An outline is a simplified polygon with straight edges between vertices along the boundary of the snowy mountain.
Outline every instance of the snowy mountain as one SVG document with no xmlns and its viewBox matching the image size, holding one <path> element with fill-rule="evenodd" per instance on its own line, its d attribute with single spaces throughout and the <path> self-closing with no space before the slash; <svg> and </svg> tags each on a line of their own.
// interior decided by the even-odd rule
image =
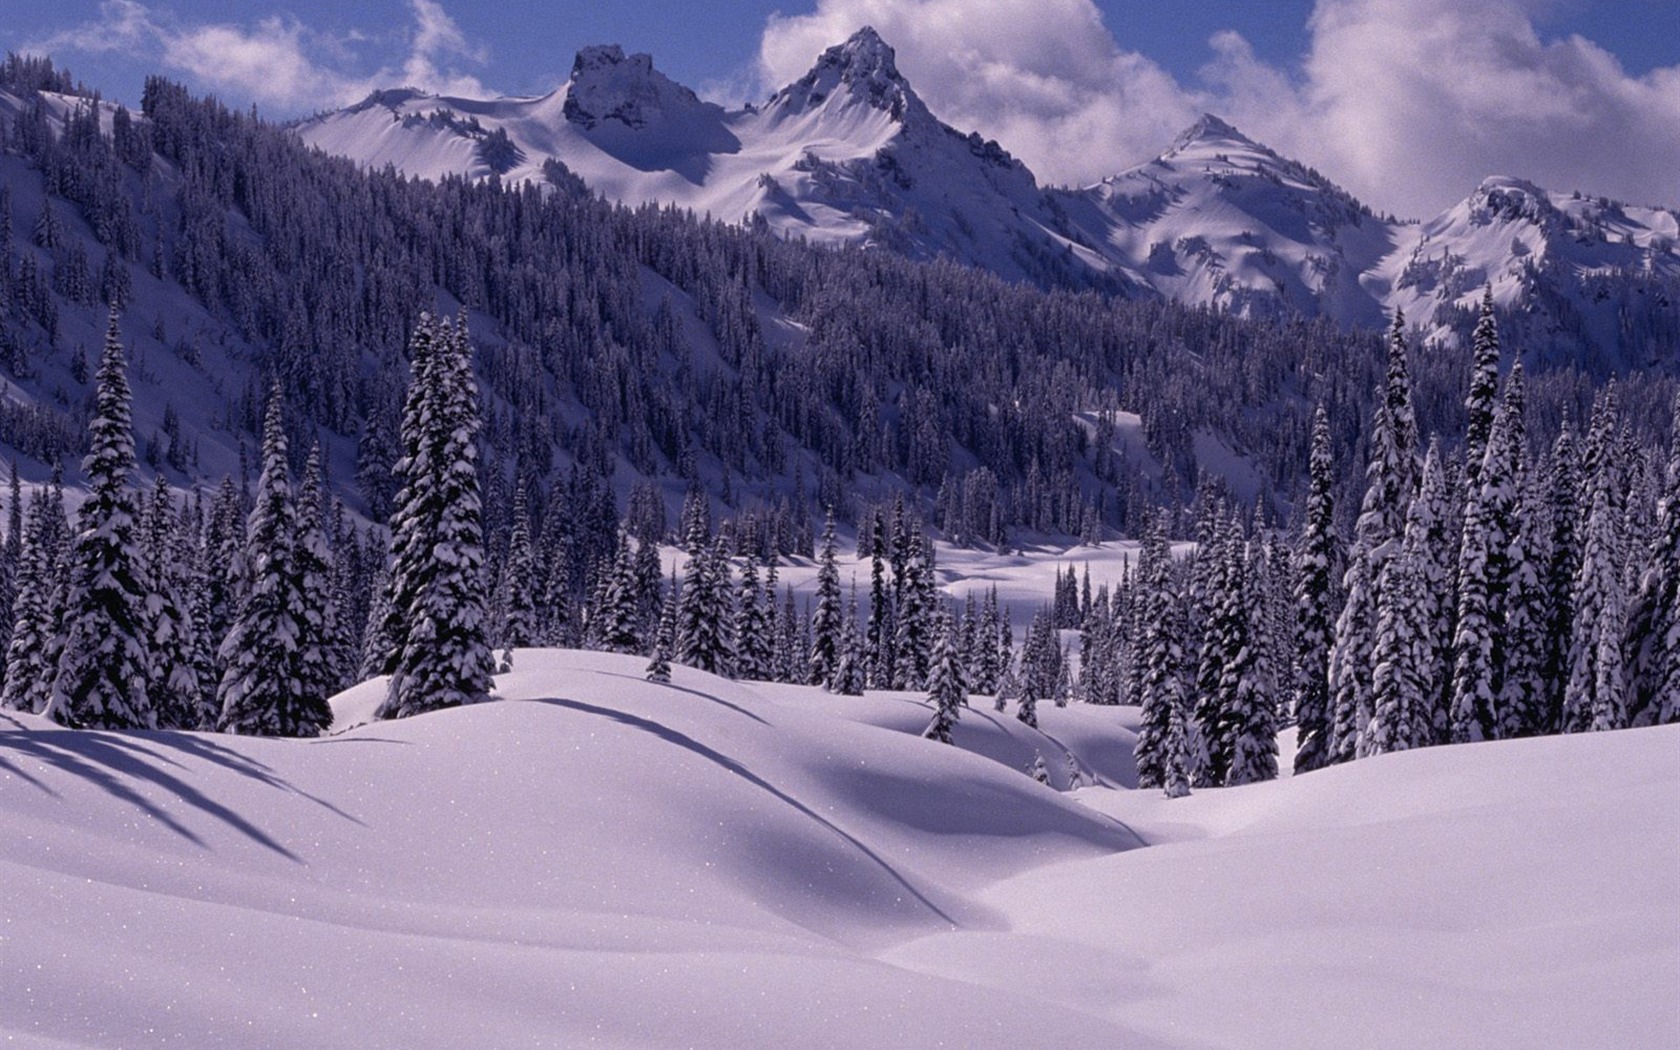
<svg viewBox="0 0 1680 1050">
<path fill-rule="evenodd" d="M 1382 307 L 1362 285 L 1362 276 L 1394 248 L 1396 228 L 1315 172 L 1260 145 L 1217 117 L 1205 115 L 1158 158 L 1120 173 L 1090 188 L 1055 194 L 1071 220 L 1105 254 L 1143 276 L 1157 292 L 1175 301 L 1218 306 L 1241 314 L 1262 316 L 1325 315 L 1360 324 L 1380 324 Z"/>
<path fill-rule="evenodd" d="M 555 159 L 596 193 L 625 204 L 665 203 L 734 223 L 761 223 L 780 234 L 826 244 L 859 243 L 887 247 L 913 257 L 949 256 L 1018 279 L 1116 282 L 1089 264 L 1074 264 L 1075 247 L 1056 230 L 1058 218 L 1028 170 L 994 143 L 957 132 L 934 117 L 897 69 L 893 50 L 870 28 L 823 53 L 809 73 L 759 106 L 728 113 L 665 77 L 645 54 L 626 55 L 618 46 L 589 47 L 578 54 L 567 83 L 543 97 L 477 100 L 400 90 L 376 92 L 354 107 L 301 123 L 297 131 L 308 143 L 374 168 L 390 164 L 408 174 L 436 179 L 449 174 L 527 179 L 556 178 L 547 162 Z"/>
<path fill-rule="evenodd" d="M 1551 194 L 1515 179 L 1491 178 L 1466 201 L 1426 223 L 1404 222 L 1378 215 L 1309 167 L 1279 155 L 1215 116 L 1204 116 L 1160 156 L 1085 189 L 1040 189 L 1029 169 L 977 133 L 962 134 L 937 120 L 897 70 L 891 48 L 870 28 L 824 53 L 807 76 L 775 93 L 765 105 L 727 113 L 662 76 L 647 57 L 601 46 L 580 52 L 568 82 L 547 97 L 471 100 L 392 90 L 297 126 L 305 141 L 374 168 L 390 163 L 408 174 L 542 178 L 546 161 L 554 158 L 596 193 L 627 204 L 668 203 L 822 244 L 873 244 L 918 258 L 941 254 L 1015 279 L 1100 286 L 1262 317 L 1317 316 L 1373 328 L 1399 307 L 1431 337 L 1458 337 L 1488 281 L 1502 310 L 1527 319 L 1513 333 L 1532 356 L 1582 358 L 1596 365 L 1649 363 L 1680 348 L 1680 217 L 1673 208 L 1629 206 L 1597 198 Z"/>
<path fill-rule="evenodd" d="M 1670 995 L 1680 962 L 1673 801 L 1680 784 L 1674 727 L 1425 749 L 1175 801 L 1128 788 L 1136 708 L 1045 707 L 1041 731 L 978 707 L 964 713 L 951 748 L 917 737 L 929 708 L 905 693 L 846 698 L 805 687 L 735 683 L 679 667 L 669 687 L 642 682 L 639 657 L 521 649 L 492 703 L 370 725 L 308 742 L 179 732 L 71 732 L 27 713 L 0 717 L 0 831 L 8 902 L 0 910 L 0 1037 L 28 1046 L 834 1046 L 1538 1047 L 1675 1045 L 1680 1029 Z M 344 724 L 383 686 L 375 681 L 334 701 Z M 1052 787 L 1023 774 L 1036 751 L 1047 759 Z M 1091 785 L 1070 793 L 1063 770 L 1076 766 Z"/>
</svg>

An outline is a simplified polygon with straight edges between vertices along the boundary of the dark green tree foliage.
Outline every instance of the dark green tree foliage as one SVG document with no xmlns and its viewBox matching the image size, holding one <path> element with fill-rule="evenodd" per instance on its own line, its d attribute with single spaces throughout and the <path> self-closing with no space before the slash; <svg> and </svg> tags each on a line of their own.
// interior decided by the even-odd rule
<svg viewBox="0 0 1680 1050">
<path fill-rule="evenodd" d="M 1442 628 L 1437 596 L 1444 585 L 1432 547 L 1444 541 L 1439 525 L 1446 508 L 1445 467 L 1438 443 L 1432 443 L 1426 458 L 1420 492 L 1410 507 L 1401 551 L 1384 566 L 1385 579 L 1379 608 L 1373 672 L 1373 716 L 1357 748 L 1362 756 L 1429 746 L 1435 739 L 1434 697 L 1437 691 L 1436 632 Z"/>
<path fill-rule="evenodd" d="M 815 610 L 811 623 L 813 641 L 809 682 L 818 685 L 830 685 L 837 662 L 843 615 L 842 597 L 838 572 L 834 514 L 831 507 L 827 513 L 819 556 Z"/>
<path fill-rule="evenodd" d="M 861 626 L 859 621 L 856 585 L 854 580 L 842 632 L 834 679 L 830 687 L 832 692 L 848 696 L 861 696 L 867 687 L 866 668 L 867 663 Z"/>
<path fill-rule="evenodd" d="M 1297 730 L 1296 773 L 1308 772 L 1327 765 L 1330 725 L 1329 663 L 1337 606 L 1334 572 L 1338 544 L 1335 529 L 1333 482 L 1328 416 L 1321 404 L 1315 413 L 1312 457 L 1302 536 L 1296 552 L 1296 580 L 1294 592 L 1296 616 L 1296 675 L 1294 708 Z"/>
<path fill-rule="evenodd" d="M 405 525 L 409 541 L 396 551 L 408 555 L 407 564 L 393 564 L 392 600 L 407 599 L 402 649 L 378 718 L 400 717 L 489 699 L 492 659 L 487 639 L 483 570 L 484 548 L 477 462 L 478 396 L 465 320 L 453 327 L 442 326 L 431 366 L 417 371 L 415 382 L 429 389 L 421 394 L 417 436 L 404 435 L 405 451 L 412 446 L 416 454 L 404 457 L 400 470 L 409 499 L 398 503 L 418 511 Z"/>
<path fill-rule="evenodd" d="M 1167 540 L 1169 513 L 1163 510 L 1147 535 L 1138 570 L 1142 589 L 1141 679 L 1140 688 L 1141 721 L 1135 755 L 1139 788 L 1171 788 L 1173 776 L 1189 777 L 1189 744 L 1186 723 L 1188 702 L 1184 682 L 1183 605 L 1175 586 L 1173 566 Z"/>
<path fill-rule="evenodd" d="M 203 695 L 211 684 L 200 680 L 200 663 L 194 658 L 199 648 L 197 625 L 192 617 L 186 596 L 191 560 L 180 559 L 177 516 L 167 481 L 159 474 L 142 518 L 141 541 L 145 580 L 149 591 L 148 605 L 153 677 L 148 686 L 159 728 L 199 729 Z"/>
<path fill-rule="evenodd" d="M 737 645 L 737 677 L 757 682 L 773 680 L 773 597 L 767 607 L 759 573 L 756 555 L 749 553 L 744 561 L 735 609 L 735 634 Z"/>
<path fill-rule="evenodd" d="M 37 490 L 32 496 L 20 548 L 14 625 L 7 652 L 7 672 L 0 707 L 34 713 L 43 710 L 50 694 L 51 682 L 56 668 L 50 657 L 56 624 L 54 596 L 59 540 L 64 531 L 62 505 L 54 506 L 47 491 Z"/>
<path fill-rule="evenodd" d="M 1479 484 L 1483 461 L 1494 423 L 1501 351 L 1497 326 L 1494 318 L 1491 285 L 1485 288 L 1479 319 L 1472 336 L 1472 372 L 1465 404 L 1468 417 L 1465 444 L 1465 476 L 1467 485 L 1473 493 Z"/>
<path fill-rule="evenodd" d="M 147 687 L 151 678 L 146 591 L 136 541 L 136 510 L 131 481 L 135 464 L 125 355 L 113 309 L 96 379 L 95 414 L 90 424 L 90 449 L 83 462 L 89 493 L 80 510 L 77 533 L 69 555 L 63 643 L 45 715 L 65 726 L 108 729 L 155 728 L 156 716 Z"/>
<path fill-rule="evenodd" d="M 1228 560 L 1226 601 L 1233 607 L 1233 613 L 1221 619 L 1229 634 L 1221 642 L 1226 654 L 1219 689 L 1221 700 L 1215 736 L 1227 750 L 1221 783 L 1238 786 L 1277 777 L 1276 709 L 1275 679 L 1271 663 L 1271 648 L 1265 636 L 1265 593 L 1258 545 L 1233 542 L 1226 555 Z"/>
<path fill-rule="evenodd" d="M 246 531 L 249 586 L 232 629 L 220 648 L 225 669 L 218 692 L 221 709 L 219 730 L 248 735 L 314 737 L 330 726 L 332 715 L 324 693 L 311 696 L 304 693 L 302 656 L 304 602 L 297 565 L 297 513 L 289 477 L 286 434 L 278 389 L 271 398 L 264 430 L 261 477 Z"/>
<path fill-rule="evenodd" d="M 635 654 L 645 651 L 641 628 L 641 602 L 631 538 L 627 532 L 620 530 L 617 552 L 606 576 L 602 601 L 595 611 L 597 623 L 593 624 L 591 632 L 598 646 L 608 652 Z"/>
<path fill-rule="evenodd" d="M 1479 483 L 1471 493 L 1464 517 L 1462 546 L 1458 566 L 1458 613 L 1449 736 L 1455 742 L 1500 738 L 1504 721 L 1499 705 L 1505 677 L 1507 599 L 1512 571 L 1511 555 L 1520 523 L 1517 518 L 1523 458 L 1523 398 L 1520 366 L 1513 369 L 1487 445 Z"/>
<path fill-rule="evenodd" d="M 935 712 L 923 736 L 948 744 L 952 744 L 952 733 L 960 718 L 962 706 L 966 706 L 966 688 L 960 650 L 956 642 L 956 631 L 949 614 L 940 614 L 927 693 L 928 702 L 934 706 Z"/>
<path fill-rule="evenodd" d="M 1561 729 L 1565 732 L 1581 732 L 1620 728 L 1626 724 L 1626 681 L 1621 649 L 1626 626 L 1625 605 L 1615 521 L 1612 473 L 1601 460 L 1597 471 L 1585 534 L 1582 559 L 1572 597 L 1574 613 L 1569 656 L 1569 679 L 1565 690 Z"/>
<path fill-rule="evenodd" d="M 431 567 L 429 551 L 441 513 L 437 488 L 437 430 L 442 418 L 439 338 L 430 315 L 422 314 L 409 340 L 410 381 L 403 410 L 400 437 L 403 452 L 392 468 L 398 484 L 389 526 L 390 561 L 379 636 L 387 648 L 374 673 L 393 675 L 400 665 L 421 588 Z"/>
<path fill-rule="evenodd" d="M 328 514 L 327 498 L 320 446 L 314 445 L 307 460 L 297 506 L 293 569 L 295 576 L 297 639 L 297 681 L 301 706 L 317 717 L 324 711 L 331 720 L 327 699 L 341 687 L 342 672 L 335 662 L 333 648 L 340 631 L 333 595 L 336 554 L 327 540 Z"/>
<path fill-rule="evenodd" d="M 497 634 L 498 645 L 503 648 L 521 648 L 536 645 L 538 640 L 538 606 L 536 590 L 539 584 L 532 538 L 528 499 L 525 485 L 516 485 L 508 552 L 503 564 L 500 609 L 501 621 Z"/>
</svg>

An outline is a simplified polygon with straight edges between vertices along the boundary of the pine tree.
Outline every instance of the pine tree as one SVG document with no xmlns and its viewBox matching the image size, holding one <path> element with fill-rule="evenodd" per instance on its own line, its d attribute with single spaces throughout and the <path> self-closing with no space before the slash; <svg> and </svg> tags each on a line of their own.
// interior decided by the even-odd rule
<svg viewBox="0 0 1680 1050">
<path fill-rule="evenodd" d="M 886 556 L 889 551 L 883 516 L 878 513 L 873 516 L 868 554 L 871 560 L 870 598 L 867 637 L 868 685 L 878 689 L 891 687 L 893 664 L 891 646 L 893 635 L 890 592 L 886 582 Z"/>
<path fill-rule="evenodd" d="M 1273 779 L 1278 775 L 1275 682 L 1270 664 L 1270 648 L 1263 637 L 1264 615 L 1264 592 L 1261 588 L 1259 559 L 1251 544 L 1247 552 L 1239 542 L 1230 551 L 1228 600 L 1235 609 L 1225 622 L 1236 635 L 1223 640 L 1226 653 L 1219 690 L 1221 701 L 1217 725 L 1219 739 L 1229 748 L 1222 782 L 1233 786 Z"/>
<path fill-rule="evenodd" d="M 866 659 L 863 639 L 860 631 L 855 579 L 842 631 L 840 649 L 831 691 L 845 696 L 862 696 L 866 686 Z"/>
<path fill-rule="evenodd" d="M 631 539 L 627 531 L 619 529 L 616 550 L 610 569 L 605 575 L 601 604 L 596 610 L 590 633 L 604 651 L 627 654 L 636 654 L 644 651 L 644 641 L 641 635 L 641 601 Z"/>
<path fill-rule="evenodd" d="M 1435 741 L 1433 699 L 1437 691 L 1436 632 L 1441 628 L 1438 589 L 1443 583 L 1434 548 L 1442 541 L 1439 526 L 1445 502 L 1444 464 L 1438 444 L 1433 442 L 1427 455 L 1419 494 L 1409 509 L 1401 552 L 1385 564 L 1373 658 L 1373 715 L 1358 744 L 1359 755 L 1366 756 L 1427 746 Z"/>
<path fill-rule="evenodd" d="M 1187 702 L 1183 678 L 1183 606 L 1173 585 L 1173 567 L 1166 537 L 1170 513 L 1162 509 L 1145 540 L 1139 568 L 1142 590 L 1143 621 L 1140 664 L 1144 670 L 1140 688 L 1141 723 L 1135 746 L 1135 759 L 1139 788 L 1168 787 L 1177 746 L 1178 772 L 1189 778 L 1189 744 L 1185 722 Z M 1173 738 L 1175 719 L 1178 739 Z"/>
<path fill-rule="evenodd" d="M 189 563 L 177 558 L 175 507 L 166 479 L 159 474 L 143 514 L 141 532 L 142 572 L 148 593 L 149 647 L 152 657 L 153 678 L 147 685 L 160 729 L 197 729 L 203 684 L 199 680 L 199 668 L 193 660 L 197 631 L 183 599 L 182 577 Z"/>
<path fill-rule="evenodd" d="M 491 682 L 492 657 L 487 638 L 483 569 L 484 551 L 477 462 L 478 394 L 464 320 L 453 328 L 443 325 L 429 366 L 420 366 L 414 382 L 423 387 L 417 434 L 404 433 L 405 449 L 411 445 L 418 451 L 399 463 L 404 495 L 398 506 L 414 509 L 405 543 L 394 551 L 392 600 L 407 599 L 400 651 L 386 697 L 376 717 L 401 717 L 488 699 Z"/>
<path fill-rule="evenodd" d="M 1636 598 L 1629 615 L 1629 632 L 1632 643 L 1629 673 L 1632 683 L 1629 699 L 1629 725 L 1636 726 L 1663 724 L 1680 719 L 1680 396 L 1676 397 L 1669 451 L 1646 568 L 1639 581 Z"/>
<path fill-rule="evenodd" d="M 677 615 L 676 588 L 673 580 L 673 585 L 669 590 L 662 605 L 662 613 L 655 634 L 652 654 L 644 676 L 648 681 L 661 684 L 669 684 L 671 673 L 669 654 L 673 646 Z"/>
<path fill-rule="evenodd" d="M 63 725 L 82 728 L 155 728 L 156 718 L 147 688 L 151 673 L 145 591 L 136 543 L 135 499 L 130 485 L 135 464 L 125 357 L 113 308 L 96 380 L 95 414 L 89 425 L 90 447 L 82 466 L 88 481 L 88 495 L 79 512 L 79 530 L 71 550 L 62 648 L 45 715 Z"/>
<path fill-rule="evenodd" d="M 1503 719 L 1498 708 L 1505 675 L 1505 634 L 1494 625 L 1504 623 L 1511 572 L 1511 550 L 1517 526 L 1516 513 L 1521 482 L 1523 427 L 1523 384 L 1520 365 L 1513 368 L 1486 447 L 1479 485 L 1471 492 L 1464 518 L 1458 580 L 1458 619 L 1455 640 L 1450 732 L 1453 742 L 1498 738 Z"/>
<path fill-rule="evenodd" d="M 330 725 L 332 716 L 324 695 L 306 696 L 303 692 L 301 646 L 307 632 L 301 621 L 305 614 L 297 563 L 297 517 L 287 465 L 287 442 L 278 386 L 272 393 L 266 418 L 262 446 L 262 471 L 246 531 L 250 583 L 233 627 L 220 649 L 225 669 L 218 691 L 221 711 L 217 727 L 222 731 L 248 735 L 317 737 Z"/>
<path fill-rule="evenodd" d="M 831 507 L 827 513 L 819 556 L 815 610 L 811 624 L 813 641 L 809 682 L 815 685 L 829 685 L 835 674 L 842 621 L 842 598 L 837 564 L 834 515 Z"/>
<path fill-rule="evenodd" d="M 292 564 L 295 580 L 297 639 L 297 682 L 299 706 L 318 718 L 324 713 L 329 721 L 320 724 L 323 731 L 330 722 L 329 697 L 338 690 L 341 676 L 332 650 L 340 631 L 334 601 L 335 554 L 327 540 L 329 507 L 319 444 L 312 446 L 306 465 L 297 505 L 295 542 Z"/>
<path fill-rule="evenodd" d="M 536 645 L 538 637 L 538 604 L 536 590 L 538 579 L 532 537 L 526 485 L 515 485 L 512 525 L 503 569 L 499 603 L 501 620 L 496 636 L 501 648 L 522 648 Z"/>
<path fill-rule="evenodd" d="M 959 648 L 955 643 L 955 633 L 949 615 L 941 615 L 928 684 L 928 700 L 935 708 L 935 713 L 923 735 L 946 744 L 952 743 L 952 731 L 960 718 L 961 708 L 966 705 L 966 690 Z"/>
<path fill-rule="evenodd" d="M 1536 735 L 1548 731 L 1548 682 L 1544 679 L 1553 611 L 1546 576 L 1551 559 L 1552 523 L 1544 476 L 1532 471 L 1525 479 L 1520 500 L 1505 614 L 1505 675 L 1498 709 L 1502 722 L 1498 735 L 1502 738 Z"/>
<path fill-rule="evenodd" d="M 7 650 L 5 684 L 0 696 L 0 707 L 34 713 L 45 709 L 55 668 L 48 660 L 51 636 L 55 629 L 53 595 L 59 531 L 53 520 L 54 510 L 46 493 L 38 490 L 31 500 L 19 554 L 14 626 Z"/>
<path fill-rule="evenodd" d="M 1490 284 L 1485 286 L 1480 315 L 1472 337 L 1472 371 L 1468 393 L 1465 403 L 1469 419 L 1465 444 L 1465 478 L 1470 491 L 1475 492 L 1479 485 L 1482 464 L 1494 423 L 1501 351 L 1497 327 L 1493 314 L 1492 290 Z"/>
<path fill-rule="evenodd" d="M 1582 561 L 1573 593 L 1574 614 L 1570 644 L 1568 683 L 1565 690 L 1562 727 L 1565 732 L 1581 732 L 1620 727 L 1625 721 L 1625 684 L 1621 654 L 1622 634 L 1625 628 L 1624 602 L 1613 507 L 1612 471 L 1601 461 L 1596 479 L 1586 530 Z"/>
<path fill-rule="evenodd" d="M 429 570 L 429 552 L 435 542 L 441 495 L 437 490 L 437 427 L 442 417 L 439 338 L 430 315 L 422 314 L 410 338 L 410 379 L 401 422 L 402 455 L 392 467 L 398 486 L 389 523 L 390 562 L 382 605 L 383 620 L 374 636 L 386 642 L 386 651 L 376 665 L 364 669 L 376 674 L 395 674 L 401 662 L 421 588 Z"/>
<path fill-rule="evenodd" d="M 1310 772 L 1327 765 L 1330 728 L 1329 666 L 1335 614 L 1334 568 L 1337 546 L 1335 531 L 1333 492 L 1334 479 L 1327 412 L 1321 403 L 1315 413 L 1304 530 L 1296 555 L 1296 677 L 1294 707 L 1297 729 L 1296 773 Z"/>
<path fill-rule="evenodd" d="M 737 642 L 737 676 L 743 679 L 754 681 L 772 681 L 773 606 L 768 610 L 764 604 L 756 557 L 749 552 L 743 566 L 736 605 L 735 635 Z"/>
</svg>

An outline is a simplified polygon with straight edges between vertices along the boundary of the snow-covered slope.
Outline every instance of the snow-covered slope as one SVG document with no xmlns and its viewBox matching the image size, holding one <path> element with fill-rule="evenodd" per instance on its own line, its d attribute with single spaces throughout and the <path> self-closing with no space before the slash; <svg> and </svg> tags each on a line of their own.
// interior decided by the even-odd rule
<svg viewBox="0 0 1680 1050">
<path fill-rule="evenodd" d="M 1131 708 L 1041 708 L 1042 733 L 983 708 L 965 713 L 954 749 L 916 738 L 928 709 L 896 693 L 841 699 L 811 689 L 734 684 L 678 668 L 671 687 L 643 682 L 639 658 L 521 650 L 498 688 L 508 701 L 365 727 L 315 741 L 275 741 L 191 734 L 66 732 L 27 715 L 0 720 L 0 1035 L 28 1046 L 1024 1046 L 1667 1046 L 1680 1037 L 1670 990 L 1680 976 L 1679 750 L 1673 728 L 1432 750 L 1174 802 L 1128 789 Z M 1020 772 L 1036 750 L 1059 776 L 1069 755 L 1110 786 L 1057 793 Z M 377 682 L 336 701 L 347 723 Z"/>
<path fill-rule="evenodd" d="M 1325 315 L 1365 325 L 1381 322 L 1381 306 L 1360 287 L 1360 276 L 1393 248 L 1395 228 L 1315 172 L 1251 140 L 1217 117 L 1205 115 L 1159 157 L 1083 190 L 1056 194 L 1073 223 L 1103 250 L 1142 275 L 1158 292 L 1176 301 L 1216 305 L 1248 316 Z"/>
<path fill-rule="evenodd" d="M 297 131 L 307 142 L 370 167 L 393 165 L 406 173 L 433 179 L 452 174 L 540 180 L 549 159 L 557 160 L 595 192 L 626 204 L 668 203 L 729 222 L 763 222 L 781 235 L 832 244 L 856 242 L 883 245 L 916 257 L 949 256 L 1017 278 L 1091 278 L 1102 270 L 1074 264 L 1074 249 L 1055 230 L 1056 218 L 1030 172 L 995 144 L 948 128 L 931 114 L 896 68 L 893 50 L 867 27 L 846 42 L 826 50 L 807 76 L 778 92 L 763 106 L 728 112 L 664 77 L 645 54 L 626 55 L 618 46 L 595 46 L 579 52 L 567 83 L 543 97 L 476 100 L 398 90 L 377 92 L 354 107 L 301 123 Z"/>
<path fill-rule="evenodd" d="M 1401 227 L 1396 236 L 1396 248 L 1365 277 L 1365 286 L 1389 308 L 1402 308 L 1410 318 L 1438 322 L 1475 311 L 1485 285 L 1491 283 L 1497 304 L 1513 308 L 1506 341 L 1536 354 L 1568 359 L 1589 347 L 1609 363 L 1648 364 L 1680 337 L 1680 210 L 1670 207 L 1639 207 L 1577 194 L 1550 193 L 1518 178 L 1488 178 L 1469 198 L 1428 222 Z"/>
</svg>

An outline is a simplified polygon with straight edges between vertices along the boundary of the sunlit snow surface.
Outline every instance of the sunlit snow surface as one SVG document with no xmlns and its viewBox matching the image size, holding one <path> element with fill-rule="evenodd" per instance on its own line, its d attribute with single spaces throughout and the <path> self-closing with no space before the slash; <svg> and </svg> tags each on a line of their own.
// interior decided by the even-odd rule
<svg viewBox="0 0 1680 1050">
<path fill-rule="evenodd" d="M 178 733 L 72 733 L 25 715 L 0 721 L 0 1035 L 21 1046 L 1324 1046 L 1680 1046 L 1680 836 L 1680 729 L 1660 729 L 1425 751 L 1176 802 L 1129 789 L 1134 709 L 1043 705 L 1041 733 L 976 701 L 949 748 L 916 737 L 929 711 L 911 696 L 831 697 L 813 689 L 730 683 L 678 667 L 669 687 L 645 683 L 637 657 L 519 650 L 496 703 L 353 729 L 318 741 L 273 741 Z M 1069 793 L 1037 785 L 1021 771 L 1039 752 L 1062 788 L 1071 762 L 1100 786 Z M 369 706 L 376 683 L 345 694 L 336 705 L 345 724 Z"/>
</svg>

